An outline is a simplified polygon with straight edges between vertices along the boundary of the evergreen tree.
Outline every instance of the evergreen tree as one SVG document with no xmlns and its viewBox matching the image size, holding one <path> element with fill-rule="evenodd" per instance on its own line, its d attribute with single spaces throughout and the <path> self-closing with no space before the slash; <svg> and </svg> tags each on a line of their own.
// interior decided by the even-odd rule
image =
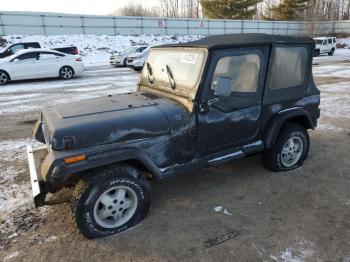
<svg viewBox="0 0 350 262">
<path fill-rule="evenodd" d="M 204 15 L 209 18 L 228 19 L 252 19 L 256 12 L 256 5 L 263 0 L 202 0 L 200 2 L 202 6 Z"/>
<path fill-rule="evenodd" d="M 278 20 L 297 20 L 301 18 L 302 18 L 302 13 L 308 6 L 309 0 L 282 0 L 280 4 L 272 8 L 273 14 L 273 19 Z"/>
</svg>

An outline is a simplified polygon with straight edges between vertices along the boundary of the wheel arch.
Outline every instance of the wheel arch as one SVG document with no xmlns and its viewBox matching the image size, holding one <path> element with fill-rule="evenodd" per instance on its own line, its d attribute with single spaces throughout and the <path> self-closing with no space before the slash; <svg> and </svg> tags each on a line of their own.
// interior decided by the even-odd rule
<svg viewBox="0 0 350 262">
<path fill-rule="evenodd" d="M 273 116 L 272 117 L 267 126 L 264 136 L 265 144 L 265 148 L 271 148 L 275 143 L 282 127 L 289 122 L 298 123 L 306 129 L 314 129 L 315 127 L 314 123 L 313 123 L 309 114 L 307 111 L 301 108 L 297 108 L 290 110 L 282 111 Z"/>
<path fill-rule="evenodd" d="M 101 168 L 105 168 L 111 166 L 119 164 L 126 164 L 138 168 L 144 176 L 148 179 L 159 179 L 161 176 L 161 171 L 150 158 L 139 152 L 126 151 L 128 152 L 120 152 L 120 153 L 111 155 L 107 157 L 102 155 L 100 159 L 95 159 L 91 161 L 83 162 L 81 164 L 77 163 L 70 166 L 65 165 L 62 160 L 57 160 L 61 163 L 56 165 L 53 162 L 48 169 L 44 170 L 46 174 L 50 174 L 47 178 L 47 192 L 55 192 L 65 186 L 68 186 L 77 182 L 83 177 L 91 171 L 97 170 Z"/>
</svg>

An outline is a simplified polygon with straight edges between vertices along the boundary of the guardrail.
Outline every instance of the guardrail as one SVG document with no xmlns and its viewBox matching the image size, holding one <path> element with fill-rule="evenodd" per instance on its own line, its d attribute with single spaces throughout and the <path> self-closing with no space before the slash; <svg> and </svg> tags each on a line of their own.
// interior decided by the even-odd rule
<svg viewBox="0 0 350 262">
<path fill-rule="evenodd" d="M 32 35 L 50 35 L 73 34 L 119 35 L 129 35 L 152 34 L 171 35 L 175 34 L 184 35 L 200 35 L 255 32 L 292 35 L 315 34 L 350 33 L 350 21 L 322 22 L 311 23 L 307 22 L 279 21 L 241 20 L 196 19 L 184 19 L 149 17 L 130 17 L 108 16 L 84 15 L 73 15 L 52 13 L 30 12 L 0 12 L 0 35 L 11 35 L 15 34 Z"/>
</svg>

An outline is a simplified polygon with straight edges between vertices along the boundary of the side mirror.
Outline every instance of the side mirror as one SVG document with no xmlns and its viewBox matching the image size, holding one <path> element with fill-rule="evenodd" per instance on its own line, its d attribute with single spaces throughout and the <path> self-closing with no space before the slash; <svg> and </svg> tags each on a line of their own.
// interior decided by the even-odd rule
<svg viewBox="0 0 350 262">
<path fill-rule="evenodd" d="M 215 96 L 222 97 L 226 97 L 231 95 L 232 78 L 228 77 L 220 76 L 218 79 L 217 84 L 215 90 Z"/>
<path fill-rule="evenodd" d="M 17 58 L 12 61 L 16 63 L 19 62 L 19 59 Z"/>
</svg>

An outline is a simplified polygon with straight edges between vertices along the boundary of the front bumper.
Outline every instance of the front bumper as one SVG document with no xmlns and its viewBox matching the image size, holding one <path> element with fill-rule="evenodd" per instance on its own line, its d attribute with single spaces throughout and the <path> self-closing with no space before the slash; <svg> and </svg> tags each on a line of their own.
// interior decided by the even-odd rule
<svg viewBox="0 0 350 262">
<path fill-rule="evenodd" d="M 32 193 L 34 204 L 36 208 L 44 205 L 45 199 L 47 193 L 44 189 L 44 185 L 40 170 L 40 165 L 44 159 L 48 152 L 47 151 L 47 147 L 45 146 L 38 148 L 34 150 L 33 149 L 30 145 L 27 145 L 27 154 L 29 167 L 30 177 L 32 189 Z"/>
</svg>

